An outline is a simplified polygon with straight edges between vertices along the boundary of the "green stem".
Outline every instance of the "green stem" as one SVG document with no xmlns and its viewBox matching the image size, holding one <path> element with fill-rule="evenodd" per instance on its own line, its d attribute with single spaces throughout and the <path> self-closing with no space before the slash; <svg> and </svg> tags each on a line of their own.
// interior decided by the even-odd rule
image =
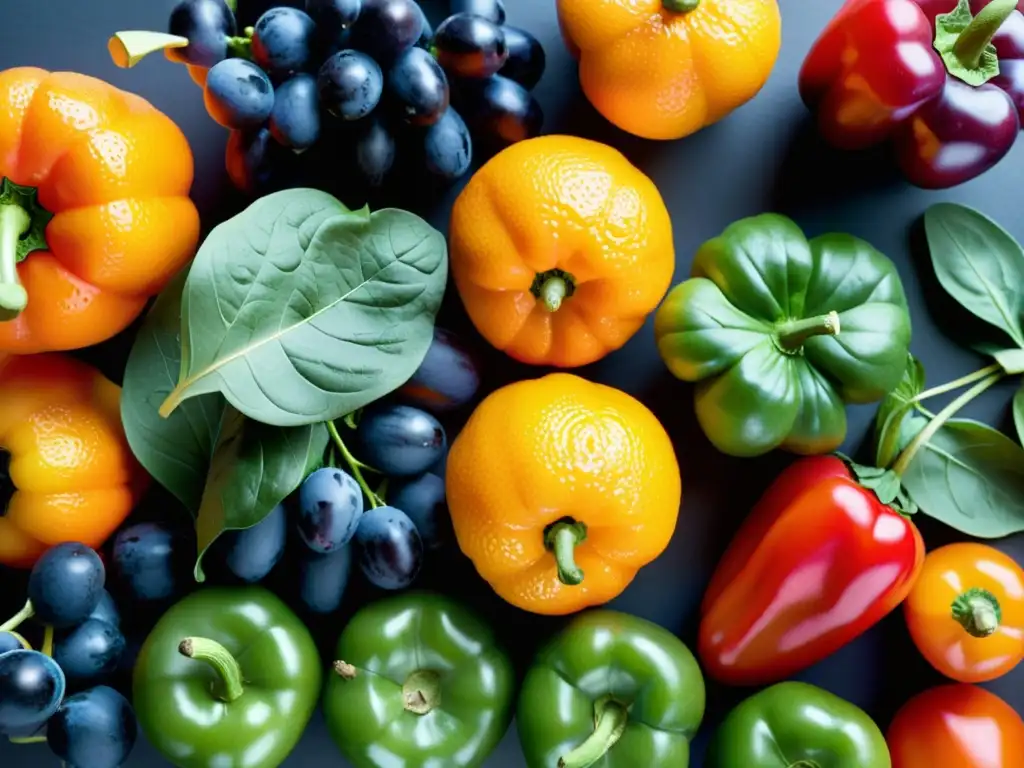
<svg viewBox="0 0 1024 768">
<path fill-rule="evenodd" d="M 28 600 L 21 610 L 7 621 L 0 625 L 0 632 L 15 630 L 25 622 L 33 617 L 35 613 L 31 600 Z"/>
<path fill-rule="evenodd" d="M 804 319 L 787 321 L 779 324 L 776 330 L 776 337 L 781 350 L 788 352 L 794 352 L 800 349 L 808 339 L 816 336 L 825 335 L 835 336 L 840 333 L 841 325 L 839 316 L 837 312 L 833 311 L 823 315 Z"/>
<path fill-rule="evenodd" d="M 248 36 L 237 36 L 228 38 L 227 46 L 230 57 L 252 60 L 252 46 L 251 31 L 249 31 Z"/>
<path fill-rule="evenodd" d="M 40 652 L 44 655 L 52 658 L 53 654 L 54 634 L 54 628 L 50 625 L 46 625 L 44 629 L 44 640 Z"/>
<path fill-rule="evenodd" d="M 416 670 L 409 675 L 403 685 L 403 701 L 405 710 L 418 715 L 425 715 L 441 705 L 441 676 L 433 670 Z"/>
<path fill-rule="evenodd" d="M 133 67 L 150 54 L 165 50 L 186 47 L 189 43 L 187 38 L 179 36 L 156 32 L 136 30 L 115 32 L 108 41 L 108 51 L 114 64 L 120 68 L 129 68 Z"/>
<path fill-rule="evenodd" d="M 46 736 L 31 736 L 29 737 L 11 737 L 8 739 L 11 744 L 18 745 L 27 745 L 47 742 L 48 740 Z"/>
<path fill-rule="evenodd" d="M 970 588 L 955 599 L 951 608 L 952 616 L 972 637 L 983 638 L 992 635 L 999 628 L 1001 621 L 1001 607 L 997 598 L 990 591 L 979 588 Z"/>
<path fill-rule="evenodd" d="M 969 402 L 1001 380 L 1005 374 L 999 371 L 980 381 L 956 398 L 931 419 L 927 425 L 921 430 L 899 456 L 891 469 L 899 478 L 903 475 L 920 449 L 927 444 L 930 440 L 947 421 Z"/>
<path fill-rule="evenodd" d="M 558 276 L 554 276 L 547 279 L 542 285 L 540 289 L 540 297 L 549 312 L 556 312 L 560 307 L 562 302 L 566 296 L 568 287 L 564 279 Z"/>
<path fill-rule="evenodd" d="M 188 658 L 207 663 L 216 673 L 222 683 L 223 688 L 221 696 L 223 700 L 229 703 L 238 699 L 244 692 L 241 668 L 234 656 L 221 644 L 211 639 L 199 637 L 189 637 L 181 641 L 178 649 L 180 654 Z"/>
<path fill-rule="evenodd" d="M 20 281 L 17 271 L 18 257 L 18 245 L 22 235 L 29 231 L 31 220 L 29 215 L 21 206 L 13 204 L 0 205 L 0 322 L 13 320 L 27 307 L 28 295 Z"/>
<path fill-rule="evenodd" d="M 625 706 L 606 697 L 595 705 L 595 727 L 593 733 L 583 742 L 560 758 L 557 764 L 559 768 L 588 768 L 605 756 L 614 746 L 623 734 L 628 720 L 628 713 Z"/>
<path fill-rule="evenodd" d="M 953 52 L 966 68 L 975 69 L 980 65 L 982 57 L 997 32 L 1017 6 L 1017 0 L 994 0 L 975 16 L 967 28 L 960 33 L 953 47 Z"/>
<path fill-rule="evenodd" d="M 544 532 L 544 542 L 547 549 L 552 552 L 555 558 L 559 580 L 565 585 L 572 586 L 580 584 L 583 580 L 584 574 L 575 561 L 574 554 L 575 548 L 585 540 L 587 535 L 587 526 L 570 518 L 565 518 L 550 525 Z"/>
<path fill-rule="evenodd" d="M 668 11 L 674 13 L 688 13 L 693 11 L 700 5 L 700 0 L 662 0 L 663 7 Z"/>
<path fill-rule="evenodd" d="M 926 390 L 920 393 L 906 402 L 909 404 L 914 404 L 957 389 L 985 378 L 1004 369 L 997 363 L 974 372 L 949 383 Z"/>
<path fill-rule="evenodd" d="M 362 472 L 363 464 L 352 455 L 342 439 L 335 424 L 331 421 L 326 422 L 329 434 L 342 457 L 345 461 L 353 477 L 357 482 L 369 501 L 372 508 L 384 506 L 377 494 L 371 489 Z"/>
<path fill-rule="evenodd" d="M 232 13 L 237 13 L 237 0 L 224 0 L 225 4 Z"/>
</svg>

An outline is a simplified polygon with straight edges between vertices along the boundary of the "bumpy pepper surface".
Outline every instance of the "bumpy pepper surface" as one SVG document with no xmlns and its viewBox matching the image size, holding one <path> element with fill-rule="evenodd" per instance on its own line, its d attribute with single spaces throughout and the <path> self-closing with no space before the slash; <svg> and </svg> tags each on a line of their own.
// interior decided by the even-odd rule
<svg viewBox="0 0 1024 768">
<path fill-rule="evenodd" d="M 97 549 L 127 517 L 148 485 L 149 477 L 136 461 L 126 441 L 120 415 L 120 388 L 88 365 L 57 353 L 24 357 L 12 356 L 0 359 L 0 511 L 0 565 L 29 568 L 48 547 L 73 540 Z"/>
<path fill-rule="evenodd" d="M 716 731 L 709 746 L 704 768 L 792 768 L 799 766 L 822 768 L 891 768 L 891 760 L 884 736 L 876 724 L 863 710 L 825 690 L 802 682 L 789 681 L 767 688 L 745 700 L 732 710 Z"/>
<path fill-rule="evenodd" d="M 801 68 L 799 83 L 802 100 L 817 113 L 818 126 L 825 139 L 839 148 L 855 150 L 891 141 L 899 167 L 910 182 L 924 188 L 947 188 L 976 177 L 996 164 L 1013 147 L 1024 115 L 1024 20 L 1014 0 L 849 0 L 818 39 Z"/>
<path fill-rule="evenodd" d="M 587 768 L 592 765 L 607 768 L 667 767 L 684 768 L 689 764 L 690 742 L 700 726 L 705 711 L 705 687 L 698 664 L 689 649 L 674 635 L 659 626 L 638 617 L 610 610 L 595 610 L 577 617 L 542 650 L 524 679 L 518 704 L 517 727 L 528 768 Z"/>
<path fill-rule="evenodd" d="M 714 572 L 702 604 L 698 651 L 706 675 L 732 685 L 758 685 L 779 681 L 819 661 L 859 636 L 898 606 L 912 588 L 924 562 L 924 543 L 914 523 L 880 502 L 875 493 L 858 482 L 845 462 L 832 455 L 802 458 L 785 469 L 763 495 L 740 528 Z"/>
<path fill-rule="evenodd" d="M 722 453 L 749 458 L 779 447 L 801 454 L 820 454 L 836 449 L 845 438 L 847 426 L 845 404 L 877 402 L 898 384 L 905 370 L 911 327 L 903 288 L 893 262 L 862 240 L 846 234 L 825 234 L 808 241 L 795 222 L 772 213 L 733 222 L 721 235 L 703 244 L 695 256 L 690 279 L 674 287 L 656 314 L 655 329 L 660 355 L 675 377 L 697 383 L 695 394 L 696 415 L 705 434 Z"/>
<path fill-rule="evenodd" d="M 755 96 L 767 80 L 775 64 L 781 44 L 781 20 L 777 0 L 557 0 L 559 27 L 570 51 L 579 61 L 579 78 L 585 96 L 604 117 L 623 130 L 650 139 L 679 139 L 717 121 Z"/>
<path fill-rule="evenodd" d="M 307 628 L 277 596 L 258 586 L 230 588 L 205 588 L 183 599 L 164 614 L 146 640 L 136 662 L 133 679 L 133 702 L 140 727 L 156 749 L 178 768 L 208 768 L 219 764 L 244 765 L 248 768 L 277 768 L 299 741 L 318 701 L 322 679 L 321 663 L 316 646 Z"/>
<path fill-rule="evenodd" d="M 324 713 L 330 733 L 347 760 L 358 768 L 385 768 L 398 765 L 432 765 L 460 768 L 479 767 L 504 735 L 511 721 L 515 676 L 510 660 L 499 646 L 492 630 L 475 614 L 445 596 L 412 591 L 373 603 L 361 609 L 347 624 L 338 641 L 333 669 L 329 674 L 324 697 Z"/>
<path fill-rule="evenodd" d="M 124 329 L 141 313 L 145 304 L 193 256 L 199 233 L 199 215 L 188 196 L 193 177 L 193 158 L 184 135 L 171 120 L 142 99 L 97 79 L 74 73 L 50 73 L 33 67 L 0 71 L 0 350 L 21 354 L 76 349 L 102 342 Z"/>
</svg>

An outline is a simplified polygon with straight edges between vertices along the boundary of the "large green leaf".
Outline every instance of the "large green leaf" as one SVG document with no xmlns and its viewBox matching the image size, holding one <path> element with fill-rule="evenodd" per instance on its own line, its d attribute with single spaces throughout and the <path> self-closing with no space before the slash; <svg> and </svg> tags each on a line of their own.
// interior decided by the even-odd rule
<svg viewBox="0 0 1024 768">
<path fill-rule="evenodd" d="M 245 529 L 258 524 L 299 485 L 310 472 L 321 466 L 328 439 L 327 427 L 322 423 L 285 428 L 265 425 L 253 421 L 229 406 L 225 410 L 196 525 L 198 548 L 195 578 L 203 582 L 202 558 L 208 548 L 224 531 Z"/>
<path fill-rule="evenodd" d="M 219 390 L 236 409 L 258 422 L 280 426 L 297 426 L 338 418 L 376 400 L 402 385 L 412 376 L 426 354 L 447 278 L 447 255 L 444 237 L 421 218 L 396 209 L 348 211 L 335 198 L 312 189 L 292 189 L 266 196 L 212 232 L 199 251 L 185 286 L 182 309 L 183 361 L 177 386 L 160 409 L 168 415 L 189 398 Z"/>
<path fill-rule="evenodd" d="M 165 419 L 158 414 L 158 407 L 175 387 L 180 367 L 180 299 L 187 272 L 186 268 L 165 288 L 149 312 L 137 336 L 127 361 L 121 400 L 121 415 L 129 445 L 142 466 L 162 485 L 182 502 L 193 515 L 198 511 L 212 451 L 217 438 L 225 402 L 219 394 L 213 393 L 189 400 Z"/>
</svg>

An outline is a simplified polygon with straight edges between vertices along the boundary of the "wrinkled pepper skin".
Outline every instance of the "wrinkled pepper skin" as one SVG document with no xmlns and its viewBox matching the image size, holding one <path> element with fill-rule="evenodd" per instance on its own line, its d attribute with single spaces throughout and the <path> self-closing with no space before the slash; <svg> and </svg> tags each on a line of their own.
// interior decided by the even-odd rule
<svg viewBox="0 0 1024 768">
<path fill-rule="evenodd" d="M 939 189 L 954 186 L 982 174 L 1002 159 L 1015 142 L 1024 114 L 1024 16 L 1016 9 L 998 27 L 992 40 L 998 59 L 998 75 L 975 86 L 957 76 L 958 66 L 949 66 L 937 48 L 937 17 L 955 10 L 958 0 L 849 0 L 823 32 L 804 61 L 798 80 L 804 103 L 816 114 L 821 135 L 833 146 L 851 151 L 891 141 L 898 164 L 908 181 L 922 188 Z M 994 0 L 971 0 L 969 7 L 975 17 Z"/>
<path fill-rule="evenodd" d="M 155 748 L 178 768 L 211 768 L 218 765 L 275 768 L 283 762 L 300 739 L 318 701 L 322 682 L 321 661 L 314 641 L 307 628 L 278 597 L 260 586 L 205 588 L 181 600 L 160 619 L 144 643 L 133 671 L 133 701 L 139 725 Z M 188 658 L 180 646 L 191 637 L 219 643 L 235 662 L 237 691 L 209 664 L 198 658 Z"/>
<path fill-rule="evenodd" d="M 128 446 L 120 416 L 120 388 L 87 364 L 56 353 L 24 357 L 10 356 L 0 359 L 0 564 L 27 569 L 51 546 L 73 540 L 98 549 L 132 511 L 150 481 L 148 475 L 137 462 Z"/>
<path fill-rule="evenodd" d="M 820 661 L 870 628 L 904 601 L 920 571 L 925 557 L 923 541 L 915 525 L 879 501 L 876 495 L 856 482 L 844 461 L 833 456 L 801 458 L 784 470 L 760 499 L 731 542 L 712 577 L 702 603 L 698 649 L 704 672 L 720 682 L 736 685 L 758 685 L 777 682 Z"/>
<path fill-rule="evenodd" d="M 104 341 L 124 329 L 141 313 L 145 304 L 194 254 L 199 234 L 199 216 L 188 195 L 193 178 L 193 158 L 187 141 L 177 125 L 143 99 L 92 77 L 67 72 L 51 73 L 35 68 L 14 68 L 0 73 L 0 351 L 24 354 L 82 348 Z"/>
<path fill-rule="evenodd" d="M 516 723 L 528 768 L 582 768 L 592 765 L 604 768 L 686 768 L 689 764 L 690 742 L 701 724 L 705 709 L 705 686 L 697 661 L 686 645 L 665 629 L 639 617 L 601 608 L 577 615 L 538 655 L 525 678 L 520 692 Z"/>
<path fill-rule="evenodd" d="M 709 746 L 704 768 L 793 768 L 797 766 L 813 766 L 817 768 L 891 768 L 892 764 L 885 738 L 877 725 L 863 710 L 825 690 L 803 682 L 789 681 L 771 686 L 748 698 L 732 710 L 716 731 Z"/>
<path fill-rule="evenodd" d="M 330 734 L 348 762 L 357 768 L 393 768 L 397 766 L 436 766 L 440 768 L 470 768 L 481 765 L 502 738 L 511 722 L 515 680 L 513 665 L 498 644 L 493 630 L 471 611 L 446 596 L 411 591 L 372 603 L 361 609 L 345 627 L 337 644 L 334 663 L 325 689 L 324 712 Z"/>
<path fill-rule="evenodd" d="M 676 378 L 695 383 L 695 412 L 703 431 L 720 452 L 739 457 L 759 456 L 779 447 L 798 454 L 821 454 L 836 449 L 846 437 L 846 403 L 869 403 L 881 399 L 899 383 L 904 371 L 912 331 L 904 291 L 894 263 L 863 240 L 844 234 L 824 234 L 809 241 L 794 222 L 778 214 L 764 214 L 734 222 L 721 235 L 701 245 L 695 257 L 690 278 L 674 287 L 655 315 L 655 332 L 660 356 Z"/>
</svg>

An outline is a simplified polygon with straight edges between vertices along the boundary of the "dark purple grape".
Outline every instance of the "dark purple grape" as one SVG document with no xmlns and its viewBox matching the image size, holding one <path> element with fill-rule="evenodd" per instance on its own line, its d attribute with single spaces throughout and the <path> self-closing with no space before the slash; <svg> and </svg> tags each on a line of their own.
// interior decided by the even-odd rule
<svg viewBox="0 0 1024 768">
<path fill-rule="evenodd" d="M 296 8 L 283 6 L 270 9 L 257 20 L 252 39 L 252 56 L 255 63 L 270 75 L 279 78 L 304 70 L 312 63 L 316 26 L 308 14 Z"/>
<path fill-rule="evenodd" d="M 335 551 L 346 545 L 354 535 L 363 511 L 363 495 L 358 483 L 347 473 L 337 468 L 325 467 L 310 474 L 299 487 L 299 508 L 298 531 L 302 539 L 311 550 L 323 554 Z"/>
<path fill-rule="evenodd" d="M 252 196 L 260 195 L 283 188 L 292 180 L 295 155 L 275 141 L 268 128 L 261 128 L 251 132 L 233 131 L 228 138 L 225 157 L 227 173 L 235 187 Z"/>
<path fill-rule="evenodd" d="M 451 16 L 438 27 L 435 33 L 432 46 L 439 63 L 451 75 L 462 78 L 486 78 L 498 72 L 509 57 L 502 27 L 482 17 L 463 13 Z"/>
<path fill-rule="evenodd" d="M 123 529 L 114 538 L 111 557 L 112 569 L 118 585 L 131 600 L 157 602 L 173 599 L 184 593 L 191 582 L 196 549 L 194 537 L 182 527 L 166 523 L 146 522 L 135 524 Z"/>
<path fill-rule="evenodd" d="M 540 135 L 543 123 L 543 114 L 538 103 L 525 88 L 514 81 L 496 74 L 484 81 L 464 82 L 455 97 L 456 105 L 466 119 L 478 141 L 495 148 L 499 148 Z"/>
<path fill-rule="evenodd" d="M 113 598 L 107 590 L 103 590 L 99 601 L 96 607 L 90 614 L 88 618 L 102 621 L 116 628 L 119 628 L 121 620 L 119 611 Z"/>
<path fill-rule="evenodd" d="M 503 31 L 509 58 L 497 73 L 518 83 L 527 90 L 532 90 L 542 78 L 546 65 L 546 55 L 543 47 L 537 39 L 527 31 L 505 24 Z"/>
<path fill-rule="evenodd" d="M 425 16 L 415 0 L 363 0 L 362 7 L 358 20 L 352 28 L 350 43 L 353 47 L 370 55 L 385 66 L 390 64 L 402 51 L 416 44 L 422 35 Z"/>
<path fill-rule="evenodd" d="M 382 120 L 370 118 L 356 140 L 354 150 L 356 167 L 363 178 L 371 187 L 379 187 L 384 184 L 395 163 L 397 148 L 395 138 Z"/>
<path fill-rule="evenodd" d="M 115 672 L 125 647 L 125 638 L 118 628 L 97 619 L 89 619 L 66 633 L 63 633 L 56 638 L 53 651 L 53 658 L 58 663 L 68 679 L 77 683 L 93 683 Z"/>
<path fill-rule="evenodd" d="M 479 389 L 480 381 L 479 373 L 473 357 L 457 336 L 450 332 L 435 326 L 431 345 L 417 371 L 398 392 L 402 398 L 430 411 L 445 412 L 459 408 L 469 402 Z"/>
<path fill-rule="evenodd" d="M 269 78 L 258 66 L 244 59 L 230 58 L 217 64 L 209 70 L 204 91 L 204 102 L 209 115 L 221 126 L 231 129 L 248 129 L 260 126 L 270 117 L 274 104 L 274 90 Z"/>
<path fill-rule="evenodd" d="M 19 650 L 24 648 L 18 636 L 10 632 L 3 631 L 5 632 L 0 632 L 0 655 L 15 650 Z"/>
<path fill-rule="evenodd" d="M 226 532 L 220 537 L 219 547 L 225 566 L 237 578 L 247 583 L 257 583 L 266 577 L 282 558 L 286 547 L 287 537 L 287 513 L 283 504 L 279 504 L 261 521 L 255 525 L 246 529 Z"/>
<path fill-rule="evenodd" d="M 62 701 L 66 687 L 66 680 L 63 672 L 54 660 L 36 651 L 22 649 L 10 651 L 0 656 L 0 734 L 16 732 L 37 727 L 56 712 Z"/>
<path fill-rule="evenodd" d="M 102 561 L 95 551 L 81 543 L 64 543 L 53 547 L 45 552 L 35 564 L 30 574 L 27 591 L 37 618 L 42 622 L 58 629 L 72 627 L 84 621 L 99 604 L 105 584 L 105 569 Z"/>
<path fill-rule="evenodd" d="M 432 26 L 421 6 L 417 6 L 420 8 L 420 12 L 422 19 L 422 29 L 419 37 L 415 44 L 418 47 L 425 48 L 429 48 L 433 38 L 434 31 Z"/>
<path fill-rule="evenodd" d="M 308 611 L 318 614 L 327 614 L 336 611 L 341 605 L 350 578 L 352 555 L 352 547 L 347 545 L 336 551 L 326 554 L 316 553 L 310 550 L 302 553 L 299 563 L 299 599 Z"/>
<path fill-rule="evenodd" d="M 417 475 L 425 471 L 436 461 L 446 448 L 447 442 L 444 428 L 434 417 L 424 411 L 409 406 L 396 404 L 370 407 L 361 417 L 357 431 L 358 454 L 363 461 L 390 477 L 405 477 Z"/>
<path fill-rule="evenodd" d="M 436 122 L 449 106 L 449 91 L 447 79 L 443 70 L 431 54 L 422 48 L 412 47 L 401 53 L 389 71 L 387 77 L 388 92 L 405 120 L 416 125 L 430 125 Z"/>
<path fill-rule="evenodd" d="M 361 6 L 361 0 L 306 0 L 305 7 L 306 12 L 313 20 L 317 27 L 318 32 L 325 40 L 336 41 L 344 30 L 352 26 L 359 17 Z"/>
<path fill-rule="evenodd" d="M 297 73 L 276 88 L 274 105 L 268 124 L 271 134 L 278 143 L 294 149 L 307 149 L 315 144 L 320 134 L 320 116 L 318 91 L 316 78 L 306 73 Z"/>
<path fill-rule="evenodd" d="M 167 49 L 167 57 L 174 61 L 208 68 L 227 58 L 229 38 L 235 35 L 237 30 L 235 16 L 223 0 L 182 0 L 171 12 L 168 27 L 168 33 L 190 40 L 186 47 Z"/>
<path fill-rule="evenodd" d="M 506 16 L 504 5 L 500 0 L 450 0 L 449 7 L 451 15 L 465 13 L 482 17 L 496 24 L 504 24 Z"/>
<path fill-rule="evenodd" d="M 402 589 L 412 584 L 420 572 L 423 556 L 423 542 L 413 522 L 403 511 L 386 505 L 364 513 L 356 535 L 357 560 L 364 575 L 372 584 L 382 589 L 393 590 Z"/>
<path fill-rule="evenodd" d="M 427 472 L 417 477 L 395 480 L 389 486 L 387 494 L 390 505 L 404 511 L 415 525 L 427 550 L 435 550 L 443 546 L 451 536 L 452 528 L 446 500 L 445 483 L 441 477 L 431 472 Z"/>
<path fill-rule="evenodd" d="M 366 116 L 375 109 L 380 100 L 383 90 L 383 73 L 376 61 L 364 53 L 353 50 L 346 50 L 333 54 L 322 66 L 318 75 L 318 87 L 321 104 L 332 114 L 344 120 L 357 120 Z"/>
<path fill-rule="evenodd" d="M 446 180 L 455 180 L 466 174 L 472 162 L 472 139 L 464 121 L 454 109 L 449 108 L 436 123 L 426 129 L 423 141 L 425 164 L 430 172 Z"/>
<path fill-rule="evenodd" d="M 68 697 L 48 723 L 47 740 L 51 751 L 69 766 L 88 766 L 92 768 L 118 768 L 126 762 L 136 742 L 138 728 L 135 713 L 126 698 L 108 686 L 98 686 Z"/>
</svg>

